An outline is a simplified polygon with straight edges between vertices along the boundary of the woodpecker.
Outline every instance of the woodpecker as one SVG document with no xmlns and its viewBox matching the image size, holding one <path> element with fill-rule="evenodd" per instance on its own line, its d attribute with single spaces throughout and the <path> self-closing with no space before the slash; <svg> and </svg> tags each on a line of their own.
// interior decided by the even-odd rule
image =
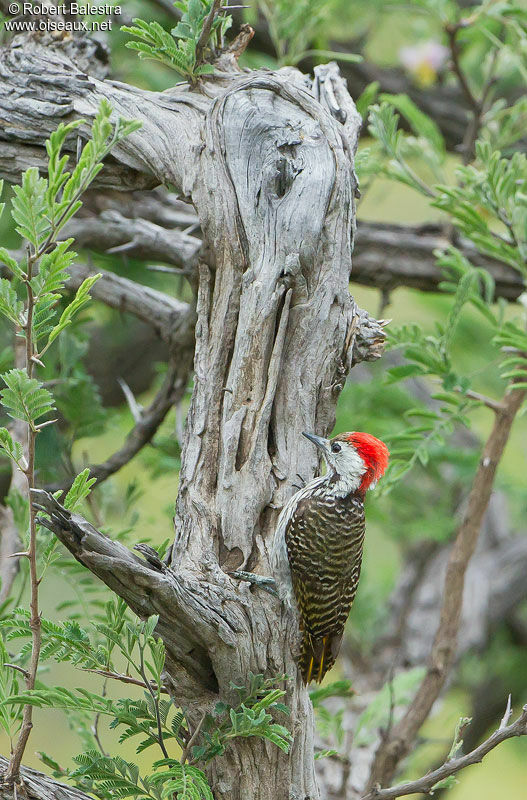
<svg viewBox="0 0 527 800">
<path fill-rule="evenodd" d="M 366 491 L 374 486 L 386 470 L 389 454 L 386 444 L 370 434 L 361 432 L 341 433 L 330 440 L 307 433 L 302 434 L 319 448 L 327 465 L 326 474 L 313 480 L 293 495 L 280 514 L 273 542 L 271 556 L 279 597 L 291 608 L 296 603 L 302 635 L 299 664 L 303 680 L 307 684 L 312 680 L 319 682 L 333 665 L 339 652 L 345 624 L 356 593 L 360 574 L 365 526 L 364 501 Z"/>
</svg>

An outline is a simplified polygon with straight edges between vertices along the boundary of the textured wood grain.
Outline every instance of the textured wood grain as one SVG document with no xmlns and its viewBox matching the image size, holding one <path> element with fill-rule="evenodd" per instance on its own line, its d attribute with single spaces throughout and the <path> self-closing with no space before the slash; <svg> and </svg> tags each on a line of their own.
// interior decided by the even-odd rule
<svg viewBox="0 0 527 800">
<path fill-rule="evenodd" d="M 158 632 L 167 646 L 166 683 L 178 702 L 188 706 L 192 726 L 218 698 L 231 699 L 230 681 L 246 683 L 248 671 L 291 676 L 286 685 L 294 743 L 290 756 L 257 739 L 242 739 L 208 767 L 216 800 L 319 800 L 313 761 L 313 722 L 311 705 L 296 669 L 298 624 L 275 599 L 229 577 L 228 572 L 240 566 L 267 573 L 267 551 L 279 509 L 292 493 L 297 471 L 311 478 L 318 464 L 301 431 L 327 433 L 333 424 L 336 400 L 354 359 L 379 357 L 385 337 L 382 326 L 357 308 L 348 291 L 354 233 L 356 181 L 352 163 L 360 120 L 334 65 L 319 69 L 314 84 L 295 70 L 241 74 L 231 56 L 221 63 L 222 73 L 195 92 L 180 88 L 157 94 L 89 77 L 62 54 L 34 44 L 4 50 L 0 64 L 0 140 L 30 148 L 34 156 L 58 121 L 83 116 L 92 119 L 102 96 L 108 99 L 118 115 L 142 120 L 144 126 L 113 151 L 106 186 L 123 187 L 140 174 L 146 182 L 170 183 L 195 206 L 209 256 L 199 267 L 194 390 L 187 419 L 170 570 L 158 571 L 104 536 L 77 515 L 68 515 L 45 494 L 37 500 L 53 514 L 49 525 L 79 561 L 121 595 L 138 615 L 160 614 Z M 108 293 L 121 290 L 105 275 Z M 364 329 L 361 352 L 354 347 Z M 128 286 L 127 302 L 134 303 L 132 287 Z M 8 167 L 0 154 L 0 172 Z M 148 294 L 150 305 L 160 299 Z"/>
</svg>

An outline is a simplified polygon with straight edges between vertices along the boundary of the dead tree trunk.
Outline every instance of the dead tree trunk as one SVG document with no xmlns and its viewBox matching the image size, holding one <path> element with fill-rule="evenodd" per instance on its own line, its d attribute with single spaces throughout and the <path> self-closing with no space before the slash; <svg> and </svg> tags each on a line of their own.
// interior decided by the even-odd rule
<svg viewBox="0 0 527 800">
<path fill-rule="evenodd" d="M 314 774 L 312 710 L 296 668 L 297 627 L 274 598 L 228 576 L 237 567 L 268 574 L 268 546 L 280 509 L 292 493 L 298 473 L 310 480 L 317 466 L 312 450 L 300 434 L 304 429 L 325 435 L 333 427 L 336 399 L 353 361 L 380 356 L 384 337 L 381 326 L 358 309 L 348 291 L 354 231 L 355 179 L 352 162 L 361 121 L 335 66 L 319 67 L 313 83 L 296 71 L 241 73 L 232 58 L 224 58 L 221 74 L 196 91 L 146 92 L 86 76 L 60 52 L 21 43 L 5 50 L 0 61 L 0 116 L 5 121 L 0 148 L 0 170 L 12 178 L 16 165 L 43 164 L 42 142 L 60 120 L 93 116 L 102 97 L 110 100 L 117 114 L 143 121 L 143 128 L 117 147 L 111 169 L 101 174 L 106 185 L 119 189 L 170 182 L 196 207 L 210 258 L 199 266 L 194 390 L 187 422 L 171 569 L 157 570 L 96 531 L 81 518 L 64 512 L 47 494 L 38 497 L 52 514 L 52 529 L 79 560 L 122 596 L 139 616 L 160 615 L 158 632 L 167 647 L 166 680 L 177 703 L 188 707 L 190 723 L 195 725 L 220 697 L 230 699 L 230 681 L 246 683 L 248 672 L 290 676 L 287 685 L 294 745 L 289 756 L 259 739 L 237 739 L 222 758 L 213 761 L 208 774 L 217 800 L 316 800 L 319 796 Z"/>
</svg>

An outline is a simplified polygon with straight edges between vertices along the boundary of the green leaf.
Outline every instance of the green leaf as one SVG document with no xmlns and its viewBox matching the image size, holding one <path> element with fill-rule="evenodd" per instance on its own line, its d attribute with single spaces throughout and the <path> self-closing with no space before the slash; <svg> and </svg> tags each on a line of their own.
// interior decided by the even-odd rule
<svg viewBox="0 0 527 800">
<path fill-rule="evenodd" d="M 46 207 L 45 196 L 47 188 L 47 181 L 39 176 L 38 169 L 33 167 L 23 173 L 21 186 L 14 186 L 15 196 L 12 201 L 11 208 L 11 213 L 16 225 L 17 232 L 34 246 L 36 251 L 51 228 L 45 217 Z"/>
<path fill-rule="evenodd" d="M 23 323 L 22 313 L 24 309 L 24 303 L 18 299 L 16 291 L 12 286 L 9 280 L 4 278 L 0 278 L 0 313 L 16 325 L 18 326 Z"/>
<path fill-rule="evenodd" d="M 418 376 L 422 376 L 424 372 L 423 368 L 417 364 L 405 364 L 388 369 L 386 372 L 385 383 L 390 384 L 395 383 L 405 379 Z"/>
<path fill-rule="evenodd" d="M 204 773 L 196 767 L 186 764 L 182 764 L 174 759 L 163 759 L 154 763 L 155 772 L 150 779 L 152 785 L 161 788 L 161 798 L 168 798 L 174 796 L 179 800 L 213 800 L 213 795 Z M 161 769 L 166 766 L 169 769 Z"/>
<path fill-rule="evenodd" d="M 19 278 L 23 278 L 24 274 L 23 270 L 17 262 L 9 253 L 5 247 L 0 247 L 0 263 L 6 264 L 9 269 Z"/>
<path fill-rule="evenodd" d="M 4 450 L 7 454 L 16 464 L 20 465 L 24 456 L 22 445 L 17 441 L 14 442 L 8 430 L 4 427 L 0 427 L 0 449 Z"/>
<path fill-rule="evenodd" d="M 314 758 L 316 760 L 318 760 L 329 757 L 335 757 L 342 758 L 341 754 L 337 750 L 333 749 L 325 749 L 327 750 L 322 750 L 315 753 Z"/>
<path fill-rule="evenodd" d="M 8 701 L 10 697 L 17 694 L 19 690 L 17 674 L 14 670 L 5 666 L 12 661 L 1 637 L 0 638 L 0 729 L 3 729 L 8 738 L 12 738 L 14 734 L 20 725 L 22 709 L 18 707 L 13 707 L 9 706 Z"/>
<path fill-rule="evenodd" d="M 454 787 L 459 782 L 457 778 L 453 775 L 439 781 L 430 788 L 429 793 L 432 794 L 436 791 L 442 789 L 450 789 Z"/>
<path fill-rule="evenodd" d="M 351 697 L 354 693 L 351 682 L 346 680 L 340 680 L 308 692 L 313 706 L 317 706 L 326 699 L 333 697 Z"/>
<path fill-rule="evenodd" d="M 39 273 L 30 281 L 35 297 L 37 303 L 41 298 L 55 293 L 62 289 L 67 278 L 67 271 L 73 260 L 78 256 L 75 252 L 68 250 L 74 239 L 69 239 L 58 243 L 51 253 L 44 254 L 40 260 L 39 267 Z"/>
<path fill-rule="evenodd" d="M 1 375 L 7 387 L 0 392 L 0 397 L 8 415 L 13 418 L 23 420 L 33 426 L 37 419 L 51 411 L 54 407 L 52 394 L 37 380 L 29 377 L 25 371 L 18 369 L 13 369 Z"/>
<path fill-rule="evenodd" d="M 45 352 L 61 332 L 70 325 L 77 313 L 88 303 L 91 298 L 89 293 L 91 288 L 101 276 L 99 272 L 98 274 L 85 279 L 77 291 L 74 299 L 64 310 L 57 325 L 53 327 L 49 335 L 47 343 L 44 349 L 42 350 L 41 355 Z"/>
<path fill-rule="evenodd" d="M 91 488 L 96 482 L 96 478 L 89 478 L 90 472 L 89 468 L 87 468 L 77 475 L 64 501 L 64 506 L 69 510 L 74 510 L 81 504 L 83 500 L 89 496 Z"/>
<path fill-rule="evenodd" d="M 46 142 L 46 149 L 48 156 L 48 185 L 45 197 L 48 214 L 53 223 L 57 220 L 57 215 L 56 200 L 58 193 L 68 179 L 70 174 L 65 169 L 68 162 L 68 155 L 60 156 L 63 145 L 68 135 L 81 126 L 86 121 L 83 119 L 79 119 L 66 124 L 60 123 L 56 130 L 51 133 L 50 137 Z"/>
<path fill-rule="evenodd" d="M 378 81 L 373 81 L 367 85 L 356 101 L 356 106 L 357 110 L 361 115 L 364 121 L 368 114 L 369 108 L 375 101 L 379 92 L 380 84 Z"/>
<path fill-rule="evenodd" d="M 403 94 L 392 95 L 383 93 L 380 96 L 381 101 L 387 102 L 403 115 L 408 121 L 413 130 L 417 136 L 421 136 L 428 140 L 439 156 L 443 159 L 446 151 L 444 139 L 439 128 L 432 118 L 422 112 L 412 100 L 407 95 Z"/>
<path fill-rule="evenodd" d="M 413 698 L 415 692 L 425 673 L 425 667 L 416 667 L 396 676 L 393 681 L 386 683 L 359 718 L 355 733 L 355 742 L 356 746 L 364 745 L 376 738 L 378 729 L 387 726 L 392 707 L 395 710 L 407 707 Z"/>
<path fill-rule="evenodd" d="M 41 708 L 68 709 L 76 710 L 80 709 L 96 713 L 114 716 L 115 710 L 114 702 L 110 699 L 96 694 L 82 688 L 71 690 L 60 687 L 29 690 L 13 696 L 4 701 L 7 704 L 27 704 Z"/>
</svg>

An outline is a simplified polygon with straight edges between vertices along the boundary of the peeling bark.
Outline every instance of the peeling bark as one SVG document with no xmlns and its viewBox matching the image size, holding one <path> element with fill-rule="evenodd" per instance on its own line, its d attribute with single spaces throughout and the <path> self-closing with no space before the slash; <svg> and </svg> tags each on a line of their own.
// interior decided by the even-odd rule
<svg viewBox="0 0 527 800">
<path fill-rule="evenodd" d="M 361 121 L 334 64 L 317 68 L 314 84 L 295 70 L 241 74 L 231 53 L 223 58 L 218 75 L 196 91 L 147 92 L 87 76 L 58 51 L 18 43 L 4 51 L 0 66 L 0 117 L 5 120 L 0 136 L 9 146 L 30 147 L 35 155 L 57 122 L 81 116 L 92 119 L 102 96 L 108 99 L 118 115 L 142 120 L 144 126 L 112 151 L 113 171 L 101 173 L 103 185 L 123 188 L 137 174 L 148 183 L 170 182 L 196 209 L 210 259 L 199 267 L 195 361 L 195 384 L 187 421 L 170 569 L 157 570 L 42 493 L 34 495 L 52 517 L 47 523 L 76 558 L 128 602 L 138 616 L 161 615 L 157 631 L 167 647 L 166 682 L 177 703 L 186 705 L 192 727 L 219 697 L 230 699 L 230 681 L 247 683 L 247 672 L 290 675 L 286 685 L 294 743 L 290 755 L 259 739 L 236 739 L 223 758 L 212 761 L 208 772 L 216 800 L 319 800 L 313 757 L 313 721 L 310 701 L 296 668 L 297 623 L 276 600 L 228 576 L 237 567 L 268 573 L 267 548 L 281 507 L 291 495 L 298 471 L 307 481 L 318 467 L 311 449 L 300 433 L 305 429 L 326 435 L 334 424 L 335 405 L 349 369 L 359 359 L 380 357 L 384 338 L 383 326 L 358 308 L 348 292 L 354 234 L 356 181 L 352 164 Z M 0 172 L 8 168 L 0 148 Z M 147 301 L 154 304 L 161 299 L 149 291 Z M 133 302 L 133 286 L 125 294 Z"/>
</svg>

